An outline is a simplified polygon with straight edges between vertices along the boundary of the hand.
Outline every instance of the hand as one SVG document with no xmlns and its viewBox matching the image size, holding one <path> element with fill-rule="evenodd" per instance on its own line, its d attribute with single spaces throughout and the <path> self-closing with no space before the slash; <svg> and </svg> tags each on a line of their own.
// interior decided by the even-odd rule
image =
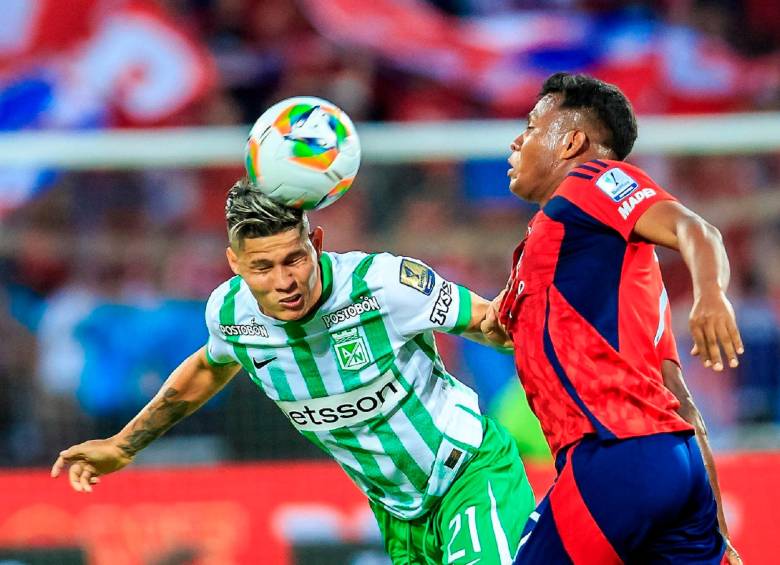
<svg viewBox="0 0 780 565">
<path fill-rule="evenodd" d="M 721 355 L 721 346 L 731 368 L 737 367 L 739 363 L 737 356 L 745 351 L 736 322 L 733 307 L 723 292 L 718 289 L 702 293 L 695 301 L 689 319 L 689 325 L 694 344 L 690 354 L 700 356 L 705 367 L 711 367 L 716 371 L 723 371 L 724 365 Z"/>
<path fill-rule="evenodd" d="M 71 447 L 61 452 L 51 470 L 51 476 L 56 479 L 65 466 L 69 465 L 69 480 L 72 488 L 78 492 L 92 492 L 92 485 L 97 484 L 100 476 L 122 469 L 132 461 L 132 457 L 128 456 L 118 445 L 114 439 L 103 439 L 99 440 L 91 440 Z"/>
<path fill-rule="evenodd" d="M 505 347 L 512 348 L 513 344 L 507 333 L 505 328 L 501 324 L 499 320 L 498 313 L 502 300 L 506 292 L 505 288 L 497 297 L 493 299 L 488 307 L 485 318 L 480 324 L 480 328 L 486 339 L 495 344 Z"/>
<path fill-rule="evenodd" d="M 731 543 L 729 539 L 726 539 L 726 547 L 725 558 L 728 565 L 743 565 L 743 561 L 734 547 Z"/>
</svg>

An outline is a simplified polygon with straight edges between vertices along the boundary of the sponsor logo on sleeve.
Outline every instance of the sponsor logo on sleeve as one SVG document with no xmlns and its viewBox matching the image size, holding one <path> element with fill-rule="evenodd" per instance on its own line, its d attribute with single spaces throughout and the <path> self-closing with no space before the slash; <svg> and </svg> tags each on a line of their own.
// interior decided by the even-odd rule
<svg viewBox="0 0 780 565">
<path fill-rule="evenodd" d="M 651 198 L 656 195 L 656 190 L 649 188 L 644 188 L 632 195 L 617 208 L 623 220 L 626 220 L 638 204 L 644 200 Z"/>
<path fill-rule="evenodd" d="M 430 315 L 431 322 L 442 326 L 445 324 L 448 312 L 453 301 L 452 294 L 452 285 L 448 282 L 444 282 L 440 289 L 436 302 Z"/>
<path fill-rule="evenodd" d="M 389 370 L 385 375 L 362 387 L 345 393 L 318 398 L 295 401 L 278 401 L 277 404 L 297 429 L 304 431 L 327 431 L 361 423 L 381 415 L 390 413 L 405 395 L 405 390 Z"/>
<path fill-rule="evenodd" d="M 435 276 L 432 270 L 428 267 L 418 262 L 407 259 L 403 259 L 401 263 L 400 270 L 399 279 L 401 283 L 414 289 L 426 295 L 430 295 L 435 284 Z"/>
<path fill-rule="evenodd" d="M 600 178 L 596 181 L 596 185 L 614 201 L 619 202 L 634 192 L 639 186 L 635 180 L 619 168 L 612 168 L 603 173 Z"/>
<path fill-rule="evenodd" d="M 269 337 L 267 329 L 264 325 L 257 323 L 253 317 L 248 324 L 219 324 L 219 330 L 226 336 L 256 336 L 265 338 Z"/>
<path fill-rule="evenodd" d="M 337 324 L 359 316 L 364 313 L 372 311 L 380 311 L 380 306 L 376 297 L 363 297 L 360 301 L 324 315 L 320 318 L 328 329 Z"/>
</svg>

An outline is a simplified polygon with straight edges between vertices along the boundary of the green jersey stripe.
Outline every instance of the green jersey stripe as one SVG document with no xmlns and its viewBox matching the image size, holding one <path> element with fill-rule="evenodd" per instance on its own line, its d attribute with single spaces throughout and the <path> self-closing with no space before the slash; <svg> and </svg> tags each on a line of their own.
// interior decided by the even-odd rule
<svg viewBox="0 0 780 565">
<path fill-rule="evenodd" d="M 457 320 L 455 325 L 449 333 L 458 334 L 462 333 L 468 326 L 471 321 L 471 311 L 472 307 L 471 292 L 466 288 L 459 285 L 454 285 L 457 286 L 459 298 L 459 307 Z"/>
<path fill-rule="evenodd" d="M 426 355 L 432 362 L 436 363 L 438 356 L 435 350 L 426 342 L 423 334 L 417 334 L 413 339 L 414 342 Z"/>
<path fill-rule="evenodd" d="M 225 297 L 219 313 L 220 323 L 226 325 L 231 325 L 235 324 L 236 317 L 235 310 L 235 299 L 241 287 L 242 280 L 240 276 L 235 276 L 230 281 L 230 287 L 228 292 Z M 262 391 L 264 387 L 257 375 L 252 362 L 246 350 L 246 345 L 239 343 L 237 337 L 235 341 L 230 340 L 236 357 L 251 379 Z"/>
<path fill-rule="evenodd" d="M 269 365 L 268 369 L 273 386 L 277 393 L 280 401 L 292 401 L 296 400 L 288 381 L 284 370 L 274 365 Z"/>
<path fill-rule="evenodd" d="M 330 432 L 334 437 L 341 447 L 350 451 L 362 468 L 365 482 L 370 485 L 376 485 L 379 489 L 372 487 L 370 493 L 375 500 L 390 495 L 405 504 L 412 502 L 412 497 L 400 489 L 398 483 L 387 478 L 382 471 L 372 453 L 366 453 L 357 436 L 348 428 L 339 428 Z"/>
<path fill-rule="evenodd" d="M 288 338 L 288 344 L 292 350 L 294 358 L 303 377 L 311 398 L 320 398 L 328 395 L 319 370 L 310 347 L 306 340 L 306 332 L 302 326 L 288 323 L 283 326 Z M 366 483 L 376 485 L 400 498 L 405 494 L 398 489 L 398 485 L 386 478 L 382 472 L 373 456 L 369 453 L 363 453 L 363 449 L 354 433 L 346 427 L 330 431 L 337 443 L 351 452 L 361 467 L 366 478 Z M 385 494 L 373 489 L 370 493 L 378 499 Z"/>
<path fill-rule="evenodd" d="M 440 432 L 436 427 L 430 414 L 395 364 L 395 354 L 385 326 L 380 313 L 375 311 L 361 313 L 360 318 L 380 373 L 384 374 L 387 370 L 391 370 L 407 393 L 407 397 L 402 403 L 402 409 L 404 413 L 416 429 L 430 450 L 435 455 L 440 444 Z M 365 277 L 376 255 L 369 255 L 359 263 L 353 274 L 352 280 L 353 286 L 351 297 L 353 302 L 362 296 L 371 296 Z M 427 480 L 427 473 L 420 469 L 413 457 L 414 466 L 408 471 L 416 474 L 418 470 Z"/>
<path fill-rule="evenodd" d="M 297 364 L 311 398 L 321 398 L 328 395 L 322 377 L 315 361 L 309 344 L 307 343 L 305 330 L 301 326 L 292 323 L 284 324 L 284 329 L 287 335 L 288 341 L 288 345 L 291 349 L 296 363 Z"/>
</svg>

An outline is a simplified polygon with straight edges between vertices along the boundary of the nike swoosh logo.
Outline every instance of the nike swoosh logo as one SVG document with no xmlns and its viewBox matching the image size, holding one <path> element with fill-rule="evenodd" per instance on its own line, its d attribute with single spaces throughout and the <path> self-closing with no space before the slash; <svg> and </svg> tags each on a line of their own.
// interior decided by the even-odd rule
<svg viewBox="0 0 780 565">
<path fill-rule="evenodd" d="M 253 358 L 253 363 L 256 369 L 260 369 L 277 358 L 275 355 L 274 357 L 268 358 L 261 361 L 257 361 L 257 360 Z"/>
<path fill-rule="evenodd" d="M 481 561 L 481 558 L 478 558 L 466 564 L 467 565 L 473 565 Z"/>
</svg>

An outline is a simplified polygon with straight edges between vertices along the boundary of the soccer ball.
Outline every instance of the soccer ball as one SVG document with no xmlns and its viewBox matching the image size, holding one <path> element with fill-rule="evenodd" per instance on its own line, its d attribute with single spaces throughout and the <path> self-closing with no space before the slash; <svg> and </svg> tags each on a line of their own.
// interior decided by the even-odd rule
<svg viewBox="0 0 780 565">
<path fill-rule="evenodd" d="M 294 97 L 276 103 L 260 116 L 250 131 L 245 152 L 245 165 L 250 180 L 257 189 L 279 203 L 308 210 L 324 208 L 339 199 L 351 186 L 359 167 L 361 154 L 360 142 L 350 118 L 334 104 L 316 97 Z"/>
</svg>

